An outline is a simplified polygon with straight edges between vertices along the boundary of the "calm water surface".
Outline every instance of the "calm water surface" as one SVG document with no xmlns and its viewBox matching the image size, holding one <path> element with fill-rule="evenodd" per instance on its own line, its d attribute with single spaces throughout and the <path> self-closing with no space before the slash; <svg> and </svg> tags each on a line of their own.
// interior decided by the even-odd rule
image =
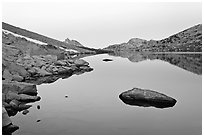
<svg viewBox="0 0 204 137">
<path fill-rule="evenodd" d="M 147 60 L 135 63 L 131 62 L 125 58 L 109 56 L 110 55 L 97 55 L 95 56 L 85 57 L 84 59 L 89 62 L 91 67 L 95 69 L 91 72 L 85 73 L 81 75 L 74 75 L 67 79 L 61 79 L 51 84 L 45 84 L 38 86 L 38 95 L 41 96 L 41 101 L 32 103 L 33 107 L 29 109 L 30 113 L 23 115 L 19 112 L 16 116 L 12 117 L 13 123 L 21 127 L 13 134 L 201 134 L 202 128 L 202 76 L 190 72 L 166 62 L 159 60 Z M 146 107 L 130 106 L 123 103 L 119 98 L 119 94 L 134 87 L 154 90 L 167 95 L 176 99 L 177 103 L 174 107 L 162 109 L 151 107 Z M 106 58 L 110 58 L 114 60 L 111 62 L 102 62 Z M 37 109 L 37 105 L 40 105 L 40 109 Z M 67 94 L 68 98 L 64 98 Z M 36 120 L 42 120 L 39 122 Z"/>
</svg>

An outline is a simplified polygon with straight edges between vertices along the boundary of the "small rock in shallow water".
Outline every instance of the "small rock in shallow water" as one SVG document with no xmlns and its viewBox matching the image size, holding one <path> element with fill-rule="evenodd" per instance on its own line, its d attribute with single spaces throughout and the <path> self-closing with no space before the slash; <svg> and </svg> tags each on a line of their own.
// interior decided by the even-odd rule
<svg viewBox="0 0 204 137">
<path fill-rule="evenodd" d="M 65 98 L 68 98 L 67 94 L 66 96 L 65 94 Z"/>
<path fill-rule="evenodd" d="M 40 105 L 37 105 L 37 109 L 40 109 Z"/>
<path fill-rule="evenodd" d="M 107 62 L 110 61 L 114 61 L 111 59 L 103 59 L 103 61 Z"/>
<path fill-rule="evenodd" d="M 42 120 L 38 120 L 35 122 L 40 122 Z"/>
<path fill-rule="evenodd" d="M 29 109 L 28 111 L 27 109 L 23 111 L 22 114 L 25 115 L 30 112 L 29 111 Z"/>
</svg>

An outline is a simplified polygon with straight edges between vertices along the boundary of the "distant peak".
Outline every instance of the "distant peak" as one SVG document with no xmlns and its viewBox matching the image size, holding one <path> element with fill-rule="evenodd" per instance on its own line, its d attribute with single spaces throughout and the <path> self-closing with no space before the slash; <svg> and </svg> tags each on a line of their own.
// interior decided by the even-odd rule
<svg viewBox="0 0 204 137">
<path fill-rule="evenodd" d="M 68 38 L 66 38 L 64 42 L 70 44 L 81 47 L 84 46 L 82 44 L 75 40 L 71 40 Z"/>
<path fill-rule="evenodd" d="M 128 41 L 132 40 L 139 41 L 144 41 L 144 39 L 138 38 L 132 38 Z"/>
<path fill-rule="evenodd" d="M 140 46 L 142 44 L 146 43 L 147 41 L 143 39 L 137 38 L 132 38 L 126 43 L 132 44 L 130 45 L 135 45 Z"/>
<path fill-rule="evenodd" d="M 69 37 L 68 39 L 67 37 L 64 42 L 69 43 L 70 41 Z"/>
</svg>

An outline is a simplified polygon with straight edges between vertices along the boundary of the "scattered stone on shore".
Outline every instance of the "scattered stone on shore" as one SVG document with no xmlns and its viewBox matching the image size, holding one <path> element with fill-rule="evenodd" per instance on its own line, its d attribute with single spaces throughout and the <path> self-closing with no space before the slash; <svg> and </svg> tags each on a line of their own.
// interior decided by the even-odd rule
<svg viewBox="0 0 204 137">
<path fill-rule="evenodd" d="M 6 110 L 3 106 L 2 109 L 2 126 L 4 127 L 10 125 L 8 124 L 12 124 L 12 123 L 9 116 L 8 115 Z"/>
<path fill-rule="evenodd" d="M 9 90 L 10 91 L 20 94 L 35 95 L 37 95 L 37 89 L 35 84 L 28 83 L 22 82 L 11 81 L 3 80 L 2 83 L 2 92 L 6 94 Z"/>
<path fill-rule="evenodd" d="M 112 61 L 114 60 L 110 59 L 103 59 L 103 61 L 107 62 Z"/>
<path fill-rule="evenodd" d="M 29 105 L 22 103 L 18 106 L 18 110 L 21 111 L 27 109 L 28 109 L 33 106 L 31 105 Z"/>
<path fill-rule="evenodd" d="M 5 135 L 10 135 L 14 132 L 19 129 L 19 127 L 15 125 L 11 124 L 10 125 L 3 127 L 2 128 L 2 134 Z"/>
<path fill-rule="evenodd" d="M 15 109 L 16 110 L 20 109 L 19 108 L 20 102 L 18 100 L 14 99 L 15 100 L 10 101 L 10 103 L 9 103 L 11 107 Z"/>
<path fill-rule="evenodd" d="M 9 102 L 13 100 L 20 100 L 20 98 L 18 94 L 14 92 L 10 91 L 8 91 L 6 95 L 6 99 L 8 103 Z"/>
<path fill-rule="evenodd" d="M 78 59 L 74 61 L 74 64 L 77 66 L 85 66 L 89 65 L 89 63 L 81 59 Z"/>
<path fill-rule="evenodd" d="M 177 101 L 174 99 L 161 93 L 154 91 L 145 89 L 133 88 L 133 89 L 126 91 L 120 94 L 119 97 L 125 104 L 136 106 L 149 107 L 154 106 L 152 107 L 161 108 L 173 107 L 176 103 Z"/>
<path fill-rule="evenodd" d="M 12 80 L 12 76 L 8 70 L 6 68 L 3 73 L 3 77 L 2 75 L 3 78 L 11 81 Z"/>
<path fill-rule="evenodd" d="M 55 65 L 62 66 L 66 66 L 67 65 L 66 61 L 60 60 L 59 60 L 55 62 Z"/>
<path fill-rule="evenodd" d="M 20 99 L 19 100 L 23 102 L 33 102 L 38 101 L 42 98 L 39 96 L 32 96 L 24 94 L 21 94 L 19 95 Z"/>
<path fill-rule="evenodd" d="M 18 75 L 18 74 L 12 76 L 13 81 L 16 81 L 20 82 L 24 80 L 24 78 L 23 77 Z"/>
<path fill-rule="evenodd" d="M 44 76 L 52 75 L 52 74 L 43 69 L 35 67 L 35 69 L 38 71 L 36 72 L 40 75 L 39 76 L 45 77 Z"/>
<path fill-rule="evenodd" d="M 5 135 L 9 135 L 18 129 L 19 129 L 19 127 L 15 125 L 13 125 L 11 120 L 5 108 L 3 106 L 2 108 L 2 134 Z"/>
</svg>

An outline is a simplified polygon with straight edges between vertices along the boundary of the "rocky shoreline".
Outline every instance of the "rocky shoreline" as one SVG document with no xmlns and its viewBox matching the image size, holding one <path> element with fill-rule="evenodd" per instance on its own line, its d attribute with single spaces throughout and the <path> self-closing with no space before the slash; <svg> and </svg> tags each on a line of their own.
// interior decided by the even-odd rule
<svg viewBox="0 0 204 137">
<path fill-rule="evenodd" d="M 26 114 L 30 111 L 26 110 L 33 106 L 27 103 L 38 101 L 41 99 L 37 94 L 37 85 L 45 83 L 51 83 L 55 81 L 60 78 L 67 78 L 75 74 L 79 75 L 85 72 L 89 72 L 93 70 L 89 65 L 89 63 L 81 59 L 73 58 L 69 52 L 61 49 L 53 45 L 43 45 L 32 42 L 20 37 L 16 37 L 13 35 L 2 32 L 2 94 L 2 128 L 3 134 L 10 134 L 20 128 L 17 126 L 12 124 L 10 117 L 15 115 L 19 112 Z"/>
</svg>

